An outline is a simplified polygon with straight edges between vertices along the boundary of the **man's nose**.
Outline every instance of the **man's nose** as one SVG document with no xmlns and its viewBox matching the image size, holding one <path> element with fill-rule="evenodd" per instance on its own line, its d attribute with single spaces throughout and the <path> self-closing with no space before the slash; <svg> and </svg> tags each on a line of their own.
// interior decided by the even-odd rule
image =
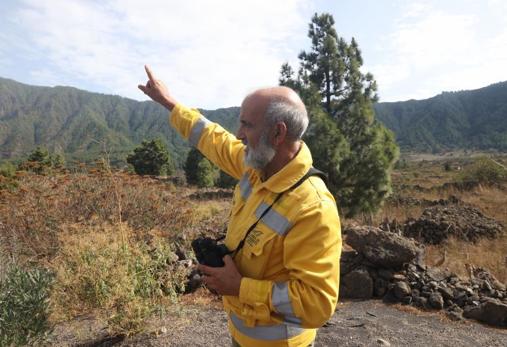
<svg viewBox="0 0 507 347">
<path fill-rule="evenodd" d="M 236 134 L 237 139 L 241 141 L 242 141 L 242 142 L 245 146 L 249 144 L 248 143 L 246 137 L 238 133 L 239 134 Z"/>
<path fill-rule="evenodd" d="M 236 137 L 237 139 L 242 141 L 244 143 L 246 138 L 245 137 L 243 132 L 240 127 L 237 131 L 236 133 Z"/>
</svg>

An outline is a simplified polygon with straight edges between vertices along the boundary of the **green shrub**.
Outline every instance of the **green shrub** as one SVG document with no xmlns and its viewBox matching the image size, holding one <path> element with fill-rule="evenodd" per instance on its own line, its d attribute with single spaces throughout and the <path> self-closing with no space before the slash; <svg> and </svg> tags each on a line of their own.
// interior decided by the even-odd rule
<svg viewBox="0 0 507 347">
<path fill-rule="evenodd" d="M 49 311 L 49 293 L 53 280 L 53 276 L 47 269 L 38 269 L 24 270 L 18 267 L 14 266 L 7 272 L 5 277 L 0 283 L 0 346 L 16 346 L 36 343 L 44 340 L 50 330 L 50 326 L 48 321 Z"/>
<path fill-rule="evenodd" d="M 220 173 L 216 183 L 217 186 L 221 188 L 232 188 L 236 185 L 238 181 L 234 178 L 222 171 L 220 171 Z"/>
<path fill-rule="evenodd" d="M 14 178 L 16 174 L 16 167 L 12 164 L 8 162 L 5 163 L 0 165 L 0 175 L 5 177 L 6 178 Z"/>
<path fill-rule="evenodd" d="M 196 185 L 201 188 L 206 187 L 212 187 L 217 179 L 218 175 L 218 168 L 214 165 L 201 154 L 196 148 L 192 148 L 189 152 L 187 158 L 184 169 L 186 178 L 188 184 L 192 184 Z"/>
<path fill-rule="evenodd" d="M 473 163 L 465 167 L 459 178 L 460 181 L 467 182 L 477 182 L 481 183 L 490 184 L 499 183 L 507 181 L 507 169 L 502 165 L 488 157 L 480 157 L 475 159 Z"/>
<path fill-rule="evenodd" d="M 135 172 L 140 175 L 161 175 L 165 174 L 169 175 L 173 173 L 174 167 L 166 145 L 159 139 L 148 141 L 143 141 L 139 147 L 135 148 L 133 152 L 127 156 L 126 161 L 133 166 Z"/>
<path fill-rule="evenodd" d="M 22 170 L 31 171 L 41 175 L 45 175 L 51 170 L 52 166 L 51 156 L 46 148 L 39 146 L 29 154 L 27 160 L 19 165 L 19 169 Z"/>
</svg>

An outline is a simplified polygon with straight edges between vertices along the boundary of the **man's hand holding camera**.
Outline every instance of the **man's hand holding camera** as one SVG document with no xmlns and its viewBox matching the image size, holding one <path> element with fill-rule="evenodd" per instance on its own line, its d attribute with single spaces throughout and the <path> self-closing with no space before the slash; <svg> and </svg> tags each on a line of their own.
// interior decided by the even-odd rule
<svg viewBox="0 0 507 347">
<path fill-rule="evenodd" d="M 239 296 L 241 281 L 242 277 L 230 255 L 226 255 L 223 257 L 224 267 L 212 267 L 201 264 L 197 267 L 203 275 L 203 280 L 207 287 L 212 290 L 221 295 L 235 296 Z"/>
</svg>

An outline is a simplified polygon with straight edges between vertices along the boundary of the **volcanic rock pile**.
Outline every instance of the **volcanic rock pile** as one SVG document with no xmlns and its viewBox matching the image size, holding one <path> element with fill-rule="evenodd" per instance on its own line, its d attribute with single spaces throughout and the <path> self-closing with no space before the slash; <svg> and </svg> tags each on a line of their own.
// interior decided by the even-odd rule
<svg viewBox="0 0 507 347">
<path fill-rule="evenodd" d="M 474 242 L 484 237 L 489 238 L 496 238 L 503 230 L 503 226 L 493 219 L 483 215 L 480 211 L 473 207 L 462 204 L 442 206 L 435 206 L 426 208 L 419 219 L 410 221 L 405 224 L 403 231 L 404 236 L 416 238 L 416 239 L 428 244 L 439 244 L 451 236 L 455 237 L 462 240 Z"/>
<path fill-rule="evenodd" d="M 369 299 L 375 296 L 389 302 L 398 302 L 426 309 L 445 309 L 450 318 L 455 319 L 472 318 L 493 325 L 507 327 L 507 288 L 484 269 L 469 267 L 471 277 L 470 281 L 463 280 L 454 274 L 435 268 L 427 267 L 424 263 L 422 246 L 415 241 L 374 227 L 364 226 L 357 226 L 346 229 L 347 242 L 354 250 L 342 252 L 341 262 L 341 277 L 340 296 L 344 298 Z"/>
</svg>

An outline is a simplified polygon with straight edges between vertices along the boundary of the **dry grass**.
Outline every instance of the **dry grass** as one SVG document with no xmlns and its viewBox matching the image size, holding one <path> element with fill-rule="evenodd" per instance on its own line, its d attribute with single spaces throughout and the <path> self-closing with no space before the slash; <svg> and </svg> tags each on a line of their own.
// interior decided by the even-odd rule
<svg viewBox="0 0 507 347">
<path fill-rule="evenodd" d="M 96 312 L 98 316 L 108 321 L 110 329 L 116 333 L 132 334 L 137 332 L 142 328 L 144 320 L 159 306 L 170 305 L 183 290 L 187 273 L 184 268 L 178 266 L 178 258 L 170 245 L 162 239 L 153 239 L 150 245 L 138 241 L 131 228 L 124 224 L 83 227 L 74 225 L 66 227 L 58 235 L 61 245 L 58 256 L 54 258 L 48 266 L 56 273 L 56 282 L 52 295 L 54 306 L 53 318 L 57 320 L 66 320 L 86 312 Z"/>
<path fill-rule="evenodd" d="M 467 268 L 467 264 L 487 269 L 491 271 L 500 282 L 507 283 L 507 234 L 505 233 L 500 237 L 494 240 L 484 239 L 476 243 L 472 243 L 454 239 L 448 240 L 444 245 L 434 246 L 428 246 L 426 250 L 426 258 L 428 264 L 433 265 L 441 258 L 445 249 L 446 252 L 446 261 L 440 266 L 450 270 L 463 278 L 470 279 L 470 275 Z"/>
<path fill-rule="evenodd" d="M 19 173 L 16 182 L 19 188 L 12 190 L 0 190 L 0 237 L 2 256 L 22 265 L 40 264 L 57 274 L 52 294 L 53 322 L 88 313 L 92 313 L 108 322 L 109 329 L 116 333 L 132 334 L 142 330 L 144 321 L 155 312 L 167 309 L 182 291 L 182 286 L 187 270 L 177 266 L 176 248 L 190 257 L 190 241 L 204 230 L 222 230 L 228 215 L 229 201 L 193 201 L 187 198 L 196 189 L 176 187 L 157 179 L 145 178 L 127 174 L 98 171 L 94 173 L 81 172 L 42 176 L 29 173 Z"/>
<path fill-rule="evenodd" d="M 196 190 L 192 188 L 178 187 L 160 180 L 104 170 L 97 170 L 91 173 L 82 168 L 78 172 L 41 176 L 29 173 L 18 173 L 13 184 L 0 189 L 0 256 L 21 265 L 43 265 L 57 274 L 52 294 L 53 309 L 52 320 L 58 321 L 90 312 L 108 322 L 111 331 L 129 334 L 142 330 L 144 322 L 154 313 L 171 308 L 181 289 L 184 271 L 175 264 L 175 248 L 191 257 L 190 242 L 196 235 L 204 233 L 217 235 L 225 229 L 231 199 L 193 200 L 189 198 Z M 377 214 L 353 220 L 344 220 L 343 224 L 355 222 L 379 224 L 385 219 L 403 222 L 410 218 L 418 218 L 424 209 L 423 205 L 406 201 L 447 199 L 452 195 L 474 206 L 507 226 L 507 187 L 478 187 L 469 191 L 463 191 L 451 186 L 444 189 L 434 189 L 457 179 L 458 172 L 445 170 L 442 163 L 420 162 L 393 173 L 394 196 Z M 427 247 L 427 259 L 430 264 L 437 262 L 445 248 L 448 259 L 442 266 L 466 277 L 465 263 L 487 268 L 501 281 L 507 282 L 507 235 L 495 240 L 483 240 L 475 244 L 452 240 L 443 245 Z M 184 298 L 182 304 L 199 305 L 221 304 L 205 290 Z"/>
<path fill-rule="evenodd" d="M 452 239 L 441 245 L 426 247 L 426 258 L 429 265 L 437 264 L 446 251 L 446 260 L 441 266 L 450 270 L 467 279 L 468 273 L 465 263 L 488 269 L 499 281 L 507 283 L 507 183 L 501 183 L 497 185 L 481 185 L 469 190 L 462 190 L 452 184 L 458 181 L 463 173 L 455 168 L 462 167 L 464 159 L 446 158 L 446 161 L 427 161 L 410 162 L 407 167 L 394 172 L 392 176 L 394 190 L 392 196 L 375 216 L 359 217 L 352 222 L 367 223 L 378 226 L 383 220 L 396 221 L 401 224 L 412 218 L 419 218 L 425 208 L 424 201 L 446 200 L 453 196 L 478 209 L 487 216 L 495 219 L 504 226 L 504 235 L 494 240 L 483 239 L 475 244 L 463 241 Z M 445 171 L 445 162 L 450 162 L 451 170 Z M 344 224 L 350 222 L 344 220 Z"/>
</svg>

